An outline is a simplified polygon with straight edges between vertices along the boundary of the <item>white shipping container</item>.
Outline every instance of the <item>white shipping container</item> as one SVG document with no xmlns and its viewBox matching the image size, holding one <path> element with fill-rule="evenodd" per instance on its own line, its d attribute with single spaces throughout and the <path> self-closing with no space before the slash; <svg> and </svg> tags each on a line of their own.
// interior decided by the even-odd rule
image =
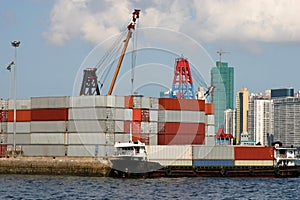
<svg viewBox="0 0 300 200">
<path fill-rule="evenodd" d="M 205 129 L 206 133 L 206 136 L 213 136 L 214 137 L 216 135 L 215 130 L 215 126 L 213 125 L 208 125 L 204 128 L 207 128 Z"/>
<path fill-rule="evenodd" d="M 150 122 L 149 125 L 149 130 L 150 132 L 148 133 L 153 134 L 157 134 L 158 132 L 158 122 Z"/>
<path fill-rule="evenodd" d="M 31 100 L 31 109 L 48 108 L 68 108 L 69 106 L 69 97 L 65 96 L 59 96 L 57 97 L 32 97 Z"/>
<path fill-rule="evenodd" d="M 131 137 L 132 136 L 128 133 L 116 133 L 115 136 L 115 142 L 128 142 L 132 140 Z"/>
<path fill-rule="evenodd" d="M 133 99 L 133 108 L 141 108 L 142 104 L 142 97 L 138 96 L 134 96 Z"/>
<path fill-rule="evenodd" d="M 87 133 L 97 133 L 106 132 L 107 126 L 107 121 L 95 120 L 77 120 L 75 121 L 69 121 L 68 124 L 68 132 L 72 132 Z"/>
<path fill-rule="evenodd" d="M 192 160 L 192 146 L 190 145 L 159 145 L 157 146 L 153 145 L 149 145 L 147 146 L 146 146 L 149 160 L 150 159 L 162 159 L 160 160 L 167 159 L 175 160 L 179 159 L 188 160 Z"/>
<path fill-rule="evenodd" d="M 142 97 L 141 100 L 141 108 L 151 109 L 150 108 L 150 98 L 148 97 Z"/>
<path fill-rule="evenodd" d="M 115 96 L 115 107 L 118 108 L 125 108 L 125 97 L 123 96 Z"/>
<path fill-rule="evenodd" d="M 156 110 L 151 110 L 149 111 L 150 121 L 153 122 L 157 122 L 158 120 L 158 111 Z"/>
<path fill-rule="evenodd" d="M 68 144 L 71 145 L 75 145 L 79 144 L 86 145 L 91 145 L 106 144 L 106 140 L 105 133 L 71 133 L 69 134 L 68 135 Z"/>
<path fill-rule="evenodd" d="M 149 134 L 149 145 L 158 145 L 158 138 L 157 134 Z"/>
<path fill-rule="evenodd" d="M 214 146 L 215 144 L 215 136 L 206 136 L 205 139 L 205 145 L 210 146 Z"/>
<path fill-rule="evenodd" d="M 158 110 L 159 108 L 159 102 L 158 98 L 150 97 L 150 109 L 153 109 Z"/>
<path fill-rule="evenodd" d="M 92 119 L 106 120 L 110 119 L 113 120 L 115 115 L 115 108 L 73 108 L 69 109 L 69 120 L 94 120 Z"/>
<path fill-rule="evenodd" d="M 16 102 L 16 109 L 19 110 L 30 110 L 31 108 L 31 100 L 29 99 L 17 99 Z M 8 102 L 8 110 L 14 110 L 14 100 L 12 99 L 11 98 Z"/>
<path fill-rule="evenodd" d="M 68 156 L 75 157 L 95 157 L 96 154 L 98 156 L 96 157 L 101 157 L 112 156 L 113 150 L 113 146 L 99 145 L 69 145 L 68 147 L 67 154 Z"/>
<path fill-rule="evenodd" d="M 64 144 L 64 138 L 65 133 L 33 133 L 35 134 L 31 134 L 31 144 L 51 144 L 55 145 Z"/>
<path fill-rule="evenodd" d="M 109 107 L 116 107 L 115 103 L 116 99 L 115 101 L 115 96 L 109 95 L 107 97 L 106 95 L 107 101 L 107 102 L 106 106 Z"/>
<path fill-rule="evenodd" d="M 16 133 L 30 133 L 30 122 L 16 122 Z M 7 122 L 7 132 L 9 133 L 13 133 L 13 124 L 15 123 L 11 122 Z"/>
<path fill-rule="evenodd" d="M 31 143 L 31 134 L 29 133 L 16 133 L 15 137 L 15 141 L 16 145 L 32 144 Z M 13 140 L 13 134 L 11 133 L 12 134 L 7 134 L 7 142 L 8 144 L 12 144 L 14 143 Z"/>
<path fill-rule="evenodd" d="M 121 133 L 125 132 L 124 127 L 124 121 L 115 121 L 115 126 L 114 131 L 117 132 L 123 132 Z"/>
<path fill-rule="evenodd" d="M 100 107 L 101 105 L 101 100 L 99 99 L 103 99 L 104 102 L 105 96 L 73 96 L 71 97 L 70 98 L 70 107 L 72 108 L 76 108 L 91 107 L 95 107 L 96 105 L 95 99 L 97 99 L 97 104 L 98 102 Z M 106 106 L 106 101 L 105 104 Z"/>
<path fill-rule="evenodd" d="M 209 125 L 215 125 L 215 119 L 214 115 L 206 115 L 206 124 Z"/>
<path fill-rule="evenodd" d="M 123 120 L 124 122 L 125 116 L 125 109 L 123 108 L 116 108 L 115 111 L 115 115 L 114 120 Z"/>
<path fill-rule="evenodd" d="M 158 162 L 163 166 L 192 166 L 192 160 L 190 159 L 186 160 L 188 159 L 182 159 L 184 160 L 179 159 L 175 160 L 171 159 L 149 159 L 149 160 L 154 162 Z"/>
<path fill-rule="evenodd" d="M 202 111 L 185 111 L 169 110 L 165 110 L 163 111 L 159 111 L 159 117 L 158 117 L 160 122 L 177 122 L 194 123 L 205 123 L 205 113 Z"/>
<path fill-rule="evenodd" d="M 274 161 L 272 160 L 235 160 L 234 163 L 235 166 L 272 166 L 274 165 Z"/>
<path fill-rule="evenodd" d="M 66 152 L 66 146 L 62 145 L 23 145 L 22 148 L 25 157 L 26 156 L 65 156 Z"/>
<path fill-rule="evenodd" d="M 204 145 L 206 146 L 199 145 L 195 145 L 192 147 L 193 155 L 193 159 L 210 160 L 233 160 L 234 158 L 234 147 L 232 146 L 210 146 Z"/>
<path fill-rule="evenodd" d="M 106 141 L 106 145 L 114 145 L 115 143 L 115 133 L 106 133 L 105 135 Z"/>
<path fill-rule="evenodd" d="M 49 133 L 53 133 L 58 132 L 58 133 L 62 132 L 66 132 L 67 130 L 67 123 L 69 122 L 63 121 L 31 121 L 30 126 L 30 132 L 33 133 L 44 133 L 42 132 Z"/>
<path fill-rule="evenodd" d="M 141 133 L 150 133 L 149 124 L 149 122 L 141 122 Z"/>
<path fill-rule="evenodd" d="M 131 121 L 133 117 L 132 116 L 132 109 L 126 109 L 124 110 L 125 114 L 124 112 L 125 116 L 124 119 L 127 121 Z"/>
</svg>

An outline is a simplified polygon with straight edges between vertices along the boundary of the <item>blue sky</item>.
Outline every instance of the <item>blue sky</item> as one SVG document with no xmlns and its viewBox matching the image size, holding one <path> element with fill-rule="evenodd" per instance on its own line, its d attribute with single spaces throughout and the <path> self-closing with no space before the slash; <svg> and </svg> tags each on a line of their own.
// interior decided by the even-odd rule
<svg viewBox="0 0 300 200">
<path fill-rule="evenodd" d="M 138 52 L 136 60 L 135 83 L 134 88 L 139 89 L 141 93 L 153 86 L 159 90 L 171 87 L 172 71 L 176 57 L 182 54 L 188 58 L 194 69 L 195 78 L 195 84 L 200 84 L 202 78 L 209 86 L 210 78 L 209 70 L 219 58 L 216 52 L 220 49 L 231 52 L 223 56 L 222 61 L 229 62 L 229 65 L 235 68 L 235 92 L 246 86 L 250 92 L 264 92 L 267 88 L 294 87 L 295 91 L 299 91 L 299 78 L 300 70 L 298 58 L 300 54 L 300 30 L 298 5 L 296 0 L 277 1 L 273 0 L 259 1 L 228 0 L 176 1 L 149 1 L 77 0 L 58 0 L 54 1 L 34 0 L 11 0 L 7 1 L 3 0 L 0 5 L 0 96 L 5 98 L 9 97 L 9 78 L 11 74 L 6 70 L 6 66 L 13 60 L 14 50 L 9 43 L 14 40 L 20 40 L 21 44 L 17 51 L 17 98 L 28 98 L 34 96 L 66 96 L 79 94 L 77 86 L 81 81 L 82 71 L 86 66 L 91 67 L 97 63 L 111 46 L 120 32 L 121 28 L 127 25 L 130 20 L 132 9 L 137 8 L 142 9 L 136 35 Z M 124 67 L 117 84 L 115 94 L 126 94 L 130 92 L 131 62 L 131 55 L 128 54 L 124 62 Z M 110 83 L 109 78 L 103 83 L 107 87 Z M 100 67 L 99 72 L 100 78 L 103 71 Z M 132 45 L 127 51 L 132 51 Z"/>
</svg>

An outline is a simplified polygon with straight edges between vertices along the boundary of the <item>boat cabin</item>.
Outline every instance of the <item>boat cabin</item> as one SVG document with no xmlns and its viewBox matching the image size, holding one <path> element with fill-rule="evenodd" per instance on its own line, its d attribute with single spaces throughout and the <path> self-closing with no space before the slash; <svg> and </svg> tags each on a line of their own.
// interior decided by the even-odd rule
<svg viewBox="0 0 300 200">
<path fill-rule="evenodd" d="M 275 166 L 295 166 L 295 162 L 297 159 L 296 155 L 297 149 L 292 147 L 290 148 L 280 147 L 276 145 L 275 144 L 274 155 L 275 161 L 274 161 Z"/>
<path fill-rule="evenodd" d="M 135 142 L 130 142 L 132 141 L 125 143 L 123 143 L 119 142 L 115 143 L 115 157 L 126 159 L 135 160 L 147 160 L 147 155 L 146 151 L 145 144 L 140 142 L 141 141 Z"/>
</svg>

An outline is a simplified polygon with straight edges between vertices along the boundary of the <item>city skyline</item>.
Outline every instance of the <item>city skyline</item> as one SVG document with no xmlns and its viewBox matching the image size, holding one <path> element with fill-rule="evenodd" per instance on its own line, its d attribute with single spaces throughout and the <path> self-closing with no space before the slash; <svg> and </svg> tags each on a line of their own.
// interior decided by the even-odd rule
<svg viewBox="0 0 300 200">
<path fill-rule="evenodd" d="M 296 60 L 300 47 L 297 2 L 292 0 L 283 2 L 271 1 L 264 2 L 256 1 L 249 2 L 241 1 L 207 1 L 195 2 L 175 1 L 154 2 L 125 1 L 118 3 L 111 1 L 79 0 L 67 1 L 63 0 L 51 1 L 28 0 L 22 1 L 13 0 L 0 2 L 0 24 L 3 31 L 0 40 L 1 51 L 0 58 L 0 96 L 6 98 L 10 96 L 8 91 L 10 74 L 6 69 L 7 65 L 13 60 L 14 51 L 9 42 L 16 40 L 21 41 L 17 56 L 18 66 L 17 98 L 28 98 L 32 96 L 63 96 L 78 95 L 79 91 L 75 94 L 73 90 L 76 80 L 76 76 L 85 60 L 95 46 L 100 47 L 97 56 L 98 62 L 110 46 L 104 45 L 99 45 L 112 36 L 120 33 L 120 29 L 127 24 L 134 8 L 141 8 L 140 24 L 137 30 L 144 33 L 138 35 L 139 41 L 145 44 L 139 47 L 154 47 L 161 50 L 166 50 L 173 55 L 173 59 L 167 58 L 147 59 L 141 56 L 137 58 L 146 60 L 140 64 L 156 63 L 173 68 L 176 55 L 185 55 L 201 74 L 206 83 L 210 82 L 210 70 L 219 59 L 217 52 L 221 49 L 231 53 L 222 55 L 222 62 L 228 62 L 235 70 L 235 94 L 240 88 L 247 87 L 252 92 L 262 92 L 267 89 L 293 87 L 298 91 L 298 77 L 299 71 Z M 197 43 L 197 48 L 186 39 Z M 151 28 L 157 32 L 150 31 L 144 28 Z M 166 85 L 171 88 L 172 81 Z M 244 15 L 246 9 L 248 14 Z M 149 57 L 154 54 L 150 52 Z"/>
</svg>

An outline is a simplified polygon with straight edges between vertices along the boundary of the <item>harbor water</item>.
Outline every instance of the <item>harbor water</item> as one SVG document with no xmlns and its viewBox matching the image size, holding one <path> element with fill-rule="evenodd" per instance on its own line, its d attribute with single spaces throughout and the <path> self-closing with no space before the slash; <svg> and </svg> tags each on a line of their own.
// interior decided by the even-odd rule
<svg viewBox="0 0 300 200">
<path fill-rule="evenodd" d="M 118 179 L 103 177 L 87 177 L 65 176 L 19 175 L 0 175 L 0 199 L 93 199 L 240 199 L 300 199 L 300 191 L 299 186 L 300 182 L 300 178 L 281 179 L 239 178 L 169 178 L 147 179 Z"/>
</svg>

